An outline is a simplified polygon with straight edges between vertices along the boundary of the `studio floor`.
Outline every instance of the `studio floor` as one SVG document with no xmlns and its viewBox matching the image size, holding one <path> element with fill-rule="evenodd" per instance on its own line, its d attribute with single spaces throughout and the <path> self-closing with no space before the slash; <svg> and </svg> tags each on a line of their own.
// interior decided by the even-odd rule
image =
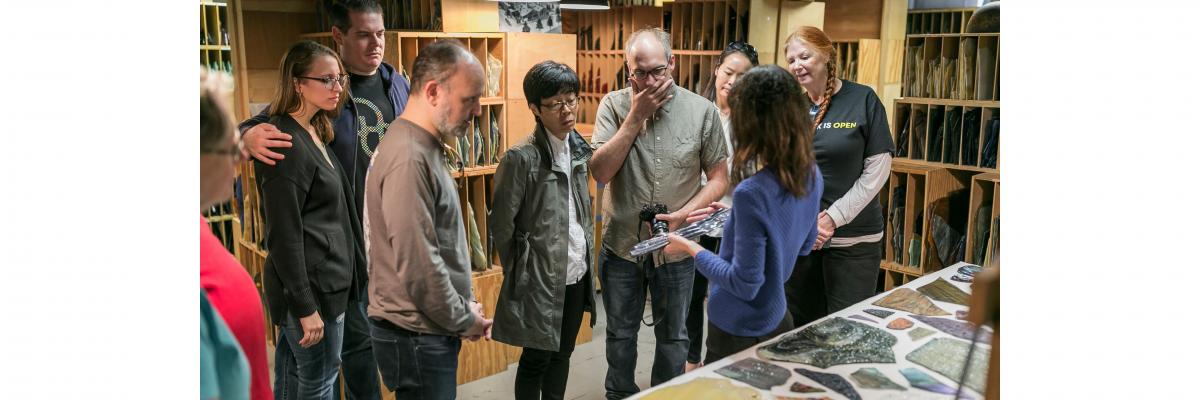
<svg viewBox="0 0 1200 400">
<path fill-rule="evenodd" d="M 593 331 L 593 338 L 590 342 L 577 346 L 573 354 L 565 399 L 572 400 L 604 400 L 604 380 L 607 369 L 605 354 L 605 322 L 603 306 L 598 293 L 595 300 L 599 309 L 599 317 Z M 495 399 L 512 398 L 514 394 L 514 383 L 518 365 L 513 362 L 506 371 L 458 386 L 457 395 L 458 399 Z M 650 386 L 650 376 L 654 352 L 654 338 L 653 327 L 641 326 L 638 338 L 638 360 L 635 372 L 635 382 L 644 390 Z M 267 348 L 269 371 L 274 372 L 274 348 Z M 647 301 L 644 318 L 650 321 L 651 309 Z"/>
<path fill-rule="evenodd" d="M 597 305 L 600 309 L 597 322 L 593 330 L 593 340 L 577 347 L 573 354 L 567 389 L 564 398 L 571 400 L 604 400 L 604 380 L 607 369 L 605 354 L 605 319 L 599 294 L 596 295 Z M 458 386 L 457 394 L 459 399 L 495 399 L 512 398 L 517 366 L 515 362 L 504 372 Z M 635 381 L 643 390 L 649 387 L 654 353 L 654 336 L 653 327 L 647 327 L 643 325 L 639 331 L 638 342 L 638 360 L 635 372 Z M 650 320 L 650 306 L 647 302 L 645 320 Z"/>
</svg>

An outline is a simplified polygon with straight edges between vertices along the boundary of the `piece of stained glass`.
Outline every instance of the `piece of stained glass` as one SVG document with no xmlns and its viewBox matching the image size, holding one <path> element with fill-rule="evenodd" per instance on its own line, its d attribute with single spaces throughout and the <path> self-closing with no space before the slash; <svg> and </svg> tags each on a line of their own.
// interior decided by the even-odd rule
<svg viewBox="0 0 1200 400">
<path fill-rule="evenodd" d="M 884 297 L 872 303 L 874 305 L 926 316 L 932 316 L 951 315 L 936 305 L 928 298 L 914 290 L 904 287 L 895 289 L 890 293 Z"/>
<path fill-rule="evenodd" d="M 874 316 L 880 318 L 886 318 L 894 314 L 894 311 L 890 311 L 879 309 L 864 309 L 863 312 Z"/>
<path fill-rule="evenodd" d="M 922 327 L 918 327 L 908 332 L 910 337 L 913 342 L 918 341 L 935 333 L 936 331 L 928 329 Z"/>
<path fill-rule="evenodd" d="M 861 320 L 873 323 L 878 323 L 878 322 L 872 319 L 859 315 L 853 315 L 848 317 L 848 318 Z"/>
<path fill-rule="evenodd" d="M 967 264 L 958 268 L 958 272 L 964 275 L 973 277 L 976 273 L 982 269 L 979 265 Z"/>
<path fill-rule="evenodd" d="M 953 284 L 941 278 L 937 278 L 936 280 L 918 288 L 919 292 L 934 300 L 962 305 L 967 305 L 969 300 L 969 295 L 965 292 Z"/>
<path fill-rule="evenodd" d="M 784 384 L 791 376 L 791 373 L 785 368 L 760 360 L 752 358 L 746 358 L 714 371 L 718 374 L 743 382 L 760 389 L 769 390 L 773 387 Z"/>
<path fill-rule="evenodd" d="M 852 400 L 861 400 L 860 396 L 850 383 L 840 376 L 836 374 L 826 373 L 799 368 L 795 368 L 794 371 L 808 378 L 813 380 L 826 387 Z"/>
<path fill-rule="evenodd" d="M 970 350 L 969 343 L 955 339 L 945 338 L 935 338 L 907 355 L 906 359 L 944 376 L 954 382 L 958 383 Z M 978 392 L 983 392 L 985 382 L 988 359 L 990 350 L 982 346 L 976 345 L 975 352 L 971 355 L 971 360 L 967 369 L 966 386 Z"/>
<path fill-rule="evenodd" d="M 834 316 L 799 331 L 785 335 L 778 340 L 757 350 L 758 357 L 772 360 L 801 363 L 823 368 L 835 365 L 858 363 L 895 363 L 895 357 L 891 347 L 898 341 L 895 337 L 883 330 L 858 322 Z"/>
<path fill-rule="evenodd" d="M 903 368 L 900 372 L 908 381 L 911 387 L 917 388 L 936 393 L 951 395 L 955 395 L 957 391 L 956 389 L 938 381 L 932 377 L 916 368 Z M 964 393 L 960 399 L 966 399 L 968 400 L 973 399 Z"/>
<path fill-rule="evenodd" d="M 903 391 L 908 389 L 894 382 L 876 368 L 863 368 L 851 374 L 850 378 L 862 388 L 870 389 L 891 390 L 898 390 Z"/>
<path fill-rule="evenodd" d="M 653 391 L 641 398 L 649 400 L 666 400 L 683 399 L 706 400 L 760 400 L 765 398 L 757 389 L 734 385 L 730 380 L 715 378 L 699 377 L 687 382 Z"/>
<path fill-rule="evenodd" d="M 951 277 L 951 280 L 958 282 L 970 283 L 973 282 L 973 278 L 968 276 L 959 275 L 955 275 Z"/>
<path fill-rule="evenodd" d="M 912 321 L 904 318 L 897 318 L 888 324 L 887 328 L 895 330 L 902 330 L 907 329 L 913 326 L 914 324 Z"/>
<path fill-rule="evenodd" d="M 910 315 L 913 318 L 946 333 L 958 338 L 971 341 L 975 330 L 975 325 L 965 321 L 961 321 L 945 318 L 939 318 Z M 990 343 L 991 335 L 991 330 L 985 327 L 979 331 L 978 343 Z"/>
<path fill-rule="evenodd" d="M 825 390 L 823 389 L 811 386 L 798 382 L 794 382 L 789 389 L 793 392 L 800 393 L 810 393 L 825 392 Z"/>
</svg>

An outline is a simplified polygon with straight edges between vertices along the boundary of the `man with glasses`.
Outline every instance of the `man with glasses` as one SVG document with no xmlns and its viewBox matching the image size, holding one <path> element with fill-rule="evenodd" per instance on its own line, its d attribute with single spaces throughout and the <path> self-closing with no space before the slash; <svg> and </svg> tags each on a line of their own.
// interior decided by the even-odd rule
<svg viewBox="0 0 1200 400">
<path fill-rule="evenodd" d="M 496 309 L 493 339 L 523 348 L 515 380 L 515 399 L 562 399 L 566 389 L 571 357 L 584 312 L 592 312 L 591 324 L 595 323 L 595 302 L 590 267 L 593 223 L 587 176 L 592 149 L 574 129 L 580 84 L 577 75 L 566 65 L 552 61 L 544 61 L 532 67 L 525 77 L 523 87 L 529 108 L 535 117 L 537 128 L 527 139 L 508 150 L 498 166 L 489 230 L 500 255 L 505 274 Z"/>
<path fill-rule="evenodd" d="M 335 136 L 330 146 L 350 179 L 355 198 L 355 208 L 361 222 L 366 171 L 371 157 L 391 122 L 402 113 L 408 100 L 409 82 L 390 65 L 383 62 L 385 30 L 381 7 L 376 0 L 350 0 L 336 2 L 329 8 L 333 35 L 343 64 L 350 73 L 348 83 L 345 75 L 338 81 L 349 90 L 350 98 L 333 124 Z M 348 391 L 346 398 L 351 400 L 380 399 L 380 393 L 376 362 L 373 356 L 365 313 L 367 285 L 363 285 L 363 292 L 351 297 L 345 320 L 342 369 Z M 290 137 L 269 122 L 265 111 L 239 125 L 248 154 L 268 166 L 285 157 L 270 148 L 291 147 Z M 334 80 L 324 80 L 328 88 L 333 86 Z M 367 282 L 368 276 L 360 276 L 361 282 Z"/>
<path fill-rule="evenodd" d="M 636 259 L 629 253 L 634 244 L 650 237 L 649 226 L 637 218 L 644 205 L 665 204 L 670 213 L 655 216 L 659 220 L 666 221 L 672 231 L 681 226 L 690 212 L 720 199 L 728 186 L 727 150 L 724 141 L 719 113 L 713 103 L 695 93 L 676 87 L 671 77 L 674 65 L 667 33 L 656 27 L 635 31 L 626 46 L 626 63 L 630 72 L 630 87 L 609 93 L 602 99 L 598 109 L 593 142 L 594 153 L 589 166 L 598 183 L 609 185 L 610 200 L 605 210 L 606 223 L 601 258 L 602 295 L 607 316 L 606 354 L 609 366 L 605 384 L 608 399 L 623 398 L 640 391 L 633 378 L 637 355 L 637 335 L 644 311 L 648 287 L 652 306 L 655 335 L 656 349 L 651 375 L 652 386 L 682 374 L 689 344 L 685 323 L 693 283 L 694 263 L 691 257 L 667 257 L 657 252 Z M 708 184 L 701 186 L 701 174 L 707 175 Z"/>
</svg>

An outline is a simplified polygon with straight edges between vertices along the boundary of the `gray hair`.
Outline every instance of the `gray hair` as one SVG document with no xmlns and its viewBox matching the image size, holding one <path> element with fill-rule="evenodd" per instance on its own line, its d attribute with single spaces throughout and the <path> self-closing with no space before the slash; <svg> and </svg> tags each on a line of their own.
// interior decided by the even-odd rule
<svg viewBox="0 0 1200 400">
<path fill-rule="evenodd" d="M 632 60 L 633 56 L 632 51 L 633 45 L 638 38 L 644 34 L 648 34 L 652 35 L 659 40 L 665 50 L 664 53 L 668 63 L 670 61 L 672 53 L 669 34 L 661 29 L 654 27 L 648 27 L 639 30 L 633 33 L 625 45 L 625 54 L 627 60 Z"/>
</svg>

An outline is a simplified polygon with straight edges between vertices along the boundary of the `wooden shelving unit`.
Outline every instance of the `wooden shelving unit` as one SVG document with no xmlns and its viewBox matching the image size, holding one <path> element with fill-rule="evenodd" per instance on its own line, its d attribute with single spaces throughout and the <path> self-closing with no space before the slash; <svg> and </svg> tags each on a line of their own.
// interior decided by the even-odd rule
<svg viewBox="0 0 1200 400">
<path fill-rule="evenodd" d="M 991 255 L 998 251 L 999 189 L 999 128 L 1000 108 L 999 85 L 999 33 L 963 33 L 974 9 L 912 10 L 907 17 L 902 88 L 903 97 L 894 100 L 892 119 L 893 137 L 897 147 L 888 191 L 880 196 L 887 222 L 884 257 L 881 263 L 885 290 L 957 261 L 987 264 Z M 929 231 L 935 214 L 960 237 L 947 263 L 940 260 Z"/>
<path fill-rule="evenodd" d="M 227 4 L 214 2 L 205 0 L 200 2 L 200 64 L 215 70 L 224 71 L 232 74 L 234 70 L 232 53 L 229 31 L 230 23 L 227 11 Z"/>
<path fill-rule="evenodd" d="M 836 63 L 836 77 L 854 82 L 870 87 L 875 91 L 879 92 L 881 40 L 877 39 L 860 39 L 851 41 L 834 41 L 834 47 L 838 59 Z"/>
<path fill-rule="evenodd" d="M 898 159 L 893 165 L 887 188 L 880 197 L 885 211 L 884 259 L 881 265 L 885 272 L 885 291 L 953 263 L 945 263 L 938 259 L 929 238 L 931 219 L 935 214 L 952 226 L 959 222 L 965 225 L 967 217 L 966 210 L 967 190 L 971 182 L 972 172 L 955 170 L 905 162 Z M 888 273 L 894 278 L 886 278 Z"/>
<path fill-rule="evenodd" d="M 992 246 L 997 240 L 996 229 L 992 229 L 999 219 L 1000 215 L 1000 178 L 998 173 L 983 173 L 976 175 L 972 178 L 968 223 L 967 222 L 968 231 L 965 248 L 966 252 L 966 262 L 982 265 L 989 265 L 994 251 L 998 246 Z"/>
</svg>

